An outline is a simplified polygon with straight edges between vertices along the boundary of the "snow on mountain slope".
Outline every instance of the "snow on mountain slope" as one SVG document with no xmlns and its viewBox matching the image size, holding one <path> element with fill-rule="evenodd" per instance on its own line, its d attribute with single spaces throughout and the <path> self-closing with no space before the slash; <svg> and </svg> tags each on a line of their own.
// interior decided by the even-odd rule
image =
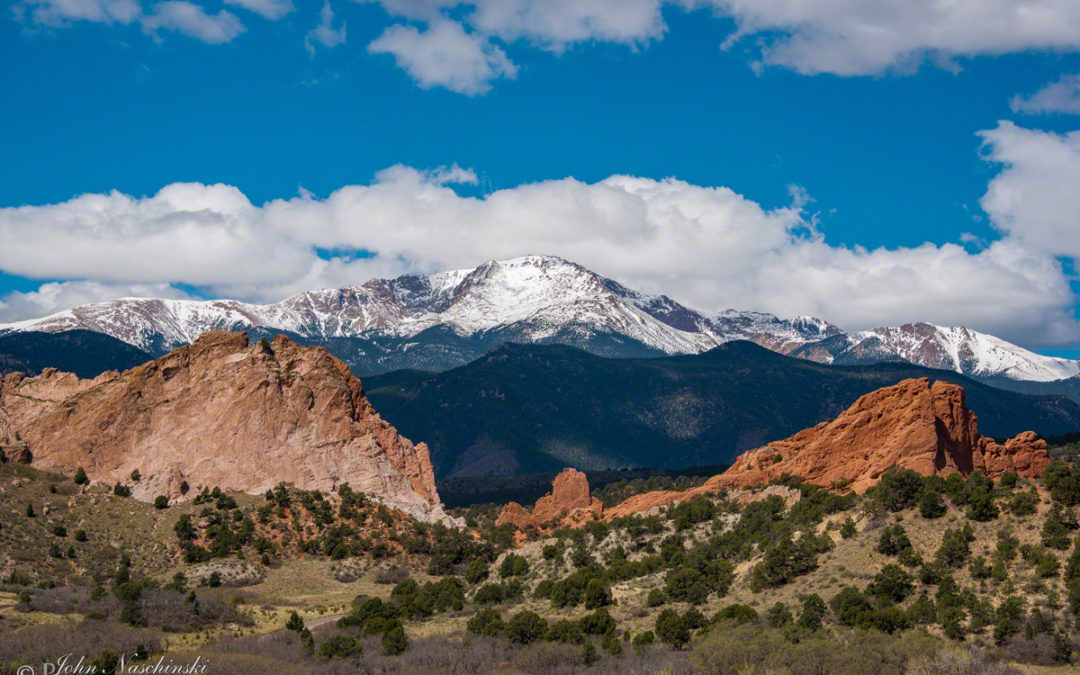
<svg viewBox="0 0 1080 675">
<path fill-rule="evenodd" d="M 258 328 L 287 331 L 315 339 L 382 336 L 409 337 L 435 326 L 446 326 L 463 337 L 512 326 L 530 340 L 542 341 L 568 329 L 582 333 L 612 334 L 626 337 L 665 353 L 693 353 L 716 346 L 716 339 L 698 330 L 683 330 L 644 308 L 657 299 L 642 294 L 622 295 L 611 289 L 618 286 L 582 267 L 554 257 L 530 256 L 506 261 L 491 261 L 472 270 L 457 270 L 427 276 L 407 275 L 390 280 L 374 279 L 361 286 L 303 292 L 276 304 L 258 305 L 229 300 L 195 301 L 128 298 L 82 306 L 44 318 L 0 325 L 0 333 L 32 330 L 55 332 L 80 328 L 105 333 L 153 353 L 192 341 L 207 330 Z M 706 324 L 704 317 L 664 298 L 675 310 L 692 317 L 692 325 Z"/>
<path fill-rule="evenodd" d="M 1001 339 L 964 328 L 917 323 L 847 334 L 826 320 L 803 316 L 785 320 L 766 313 L 729 310 L 714 316 L 705 316 L 665 296 L 638 292 L 571 262 L 553 256 L 530 256 L 486 263 L 476 268 L 371 280 L 359 286 L 308 291 L 273 304 L 260 305 L 230 300 L 195 301 L 127 298 L 81 306 L 43 318 L 0 325 L 0 334 L 16 331 L 60 332 L 79 328 L 107 334 L 156 355 L 195 340 L 201 333 L 214 329 L 283 331 L 314 340 L 357 339 L 364 341 L 353 358 L 382 358 L 367 352 L 387 353 L 411 348 L 405 342 L 431 328 L 445 328 L 462 338 L 474 339 L 473 346 L 442 362 L 459 365 L 494 341 L 568 342 L 589 348 L 590 340 L 611 336 L 666 354 L 696 353 L 732 340 L 747 339 L 774 351 L 825 363 L 866 363 L 894 358 L 980 377 L 1040 381 L 1060 380 L 1080 374 L 1080 362 L 1038 355 Z M 616 355 L 640 354 L 630 346 L 616 347 Z M 367 361 L 365 368 L 380 367 Z"/>
<path fill-rule="evenodd" d="M 882 327 L 855 334 L 856 344 L 876 337 L 886 349 L 905 360 L 929 367 L 945 369 L 981 377 L 1003 376 L 1012 379 L 1046 382 L 1068 378 L 1080 373 L 1080 361 L 1045 356 L 1034 353 L 996 337 L 961 327 L 945 327 L 924 323 L 916 323 L 893 327 Z"/>
</svg>

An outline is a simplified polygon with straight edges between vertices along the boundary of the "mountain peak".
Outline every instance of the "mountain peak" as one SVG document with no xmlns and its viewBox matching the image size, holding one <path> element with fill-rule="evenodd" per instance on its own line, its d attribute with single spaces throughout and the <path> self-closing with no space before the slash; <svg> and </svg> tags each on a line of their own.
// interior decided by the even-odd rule
<svg viewBox="0 0 1080 675">
<path fill-rule="evenodd" d="M 155 356 L 189 343 L 208 330 L 251 330 L 256 338 L 283 332 L 301 340 L 327 345 L 361 373 L 401 368 L 442 369 L 464 364 L 501 342 L 562 343 L 605 356 L 645 356 L 698 353 L 734 340 L 748 340 L 774 351 L 826 363 L 863 363 L 896 359 L 988 378 L 1049 381 L 1080 374 L 1080 362 L 1041 356 L 999 339 L 961 327 L 946 327 L 920 322 L 847 334 L 825 319 L 804 315 L 787 320 L 767 313 L 729 309 L 709 317 L 668 297 L 634 290 L 559 256 L 535 254 L 485 262 L 475 268 L 371 280 L 357 286 L 307 291 L 273 304 L 254 304 L 226 299 L 204 301 L 127 298 L 76 307 L 47 317 L 0 326 L 0 333 L 85 330 L 109 335 Z"/>
</svg>

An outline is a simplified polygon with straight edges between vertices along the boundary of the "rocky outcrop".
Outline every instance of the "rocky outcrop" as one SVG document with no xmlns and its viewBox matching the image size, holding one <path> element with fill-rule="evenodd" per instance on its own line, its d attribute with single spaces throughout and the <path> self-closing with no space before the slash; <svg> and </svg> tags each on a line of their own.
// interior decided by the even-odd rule
<svg viewBox="0 0 1080 675">
<path fill-rule="evenodd" d="M 979 434 L 976 415 L 967 407 L 963 387 L 924 378 L 906 380 L 864 395 L 838 417 L 802 431 L 789 438 L 743 453 L 729 470 L 708 480 L 701 486 L 683 491 L 656 491 L 636 495 L 604 511 L 605 520 L 646 512 L 700 495 L 727 491 L 726 498 L 742 502 L 755 501 L 776 494 L 789 506 L 799 499 L 799 491 L 777 485 L 756 489 L 787 473 L 821 486 L 843 485 L 861 493 L 878 482 L 882 474 L 892 467 L 911 469 L 923 475 L 978 472 L 995 479 L 1008 471 L 1029 479 L 1039 478 L 1049 461 L 1046 442 L 1029 430 L 1001 444 Z"/>
<path fill-rule="evenodd" d="M 530 527 L 542 527 L 552 524 L 563 526 L 571 526 L 599 518 L 603 512 L 603 506 L 600 500 L 591 497 L 586 474 L 571 468 L 565 468 L 553 481 L 552 492 L 538 499 L 531 513 L 519 504 L 512 502 L 503 507 L 496 521 L 496 526 L 510 524 L 519 529 Z"/>
<path fill-rule="evenodd" d="M 923 475 L 957 473 L 966 475 L 976 470 L 994 479 L 1009 471 L 1025 478 L 1038 478 L 1049 461 L 1046 443 L 1029 431 L 1001 444 L 979 434 L 976 415 L 967 407 L 963 387 L 939 381 L 931 385 L 927 378 L 906 380 L 864 395 L 838 417 L 790 437 L 744 453 L 729 470 L 708 482 L 717 487 L 732 487 L 767 483 L 783 474 L 790 474 L 819 485 L 846 484 L 860 493 L 878 482 L 882 473 L 892 467 L 911 469 Z"/>
<path fill-rule="evenodd" d="M 161 493 L 175 498 L 200 485 L 257 494 L 283 481 L 304 489 L 330 490 L 341 482 L 425 521 L 449 521 L 437 494 L 427 447 L 404 438 L 375 412 L 364 395 L 360 381 L 323 347 L 303 347 L 282 336 L 250 345 L 246 333 L 206 332 L 194 343 L 124 373 L 110 372 L 88 381 L 49 369 L 33 379 L 15 373 L 0 380 L 0 447 L 24 445 L 36 467 L 70 474 L 82 466 L 93 482 L 126 482 L 136 469 L 142 478 L 132 486 L 134 496 L 148 500 Z"/>
</svg>

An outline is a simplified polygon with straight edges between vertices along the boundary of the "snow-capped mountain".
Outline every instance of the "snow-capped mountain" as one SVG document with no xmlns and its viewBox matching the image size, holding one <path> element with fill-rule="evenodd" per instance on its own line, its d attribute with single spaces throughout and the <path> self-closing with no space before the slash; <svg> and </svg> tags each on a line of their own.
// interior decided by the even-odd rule
<svg viewBox="0 0 1080 675">
<path fill-rule="evenodd" d="M 932 368 L 951 370 L 982 379 L 1006 378 L 1013 380 L 1048 382 L 1070 378 L 1080 373 L 1080 361 L 1039 355 L 998 338 L 962 327 L 946 327 L 921 322 L 894 327 L 883 327 L 837 336 L 829 340 L 798 347 L 792 355 L 825 363 L 848 364 L 898 359 Z"/>
<path fill-rule="evenodd" d="M 472 269 L 371 280 L 359 286 L 304 292 L 273 304 L 253 304 L 230 300 L 198 301 L 128 298 L 76 307 L 50 316 L 0 326 L 0 335 L 22 331 L 60 332 L 79 329 L 107 334 L 155 356 L 194 340 L 201 333 L 216 329 L 247 330 L 257 337 L 282 331 L 301 341 L 324 345 L 359 372 L 374 372 L 407 367 L 439 370 L 467 363 L 499 343 L 512 342 L 569 344 L 606 356 L 621 357 L 697 353 L 731 340 L 746 339 L 775 351 L 825 363 L 840 364 L 900 360 L 985 378 L 1043 381 L 1063 379 L 1080 373 L 1080 362 L 1038 355 L 1002 340 L 966 329 L 914 324 L 847 334 L 827 321 L 812 317 L 781 319 L 769 314 L 729 310 L 711 317 L 688 308 L 666 296 L 640 293 L 555 256 L 529 256 L 510 260 L 489 262 Z"/>
</svg>

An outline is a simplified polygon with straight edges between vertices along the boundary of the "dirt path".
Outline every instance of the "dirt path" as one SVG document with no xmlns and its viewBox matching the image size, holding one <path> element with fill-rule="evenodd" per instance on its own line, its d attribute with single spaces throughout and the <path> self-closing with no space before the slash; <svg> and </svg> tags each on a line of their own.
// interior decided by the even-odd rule
<svg viewBox="0 0 1080 675">
<path fill-rule="evenodd" d="M 347 615 L 343 613 L 329 615 L 309 620 L 304 623 L 305 628 L 312 629 L 316 627 L 341 618 Z"/>
</svg>

